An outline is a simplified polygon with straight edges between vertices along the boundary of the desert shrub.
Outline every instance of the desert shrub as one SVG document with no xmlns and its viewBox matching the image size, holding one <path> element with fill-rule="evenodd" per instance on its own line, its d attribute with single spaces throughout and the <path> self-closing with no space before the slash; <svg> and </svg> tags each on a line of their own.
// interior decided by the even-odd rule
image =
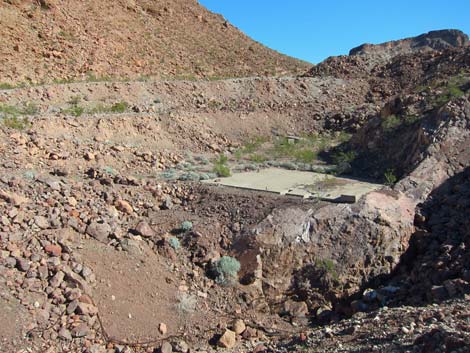
<svg viewBox="0 0 470 353">
<path fill-rule="evenodd" d="M 24 117 L 20 118 L 16 116 L 7 116 L 9 117 L 5 117 L 1 120 L 4 126 L 11 129 L 20 130 L 25 130 L 29 128 L 30 124 L 28 119 Z"/>
<path fill-rule="evenodd" d="M 168 169 L 161 173 L 161 176 L 166 180 L 172 180 L 177 178 L 177 173 L 175 169 Z"/>
<path fill-rule="evenodd" d="M 249 157 L 250 161 L 251 161 L 255 163 L 262 163 L 266 161 L 266 157 L 262 155 L 258 154 L 253 154 Z"/>
<path fill-rule="evenodd" d="M 213 172 L 217 174 L 217 176 L 222 177 L 227 177 L 231 175 L 231 173 L 230 169 L 226 164 L 228 160 L 228 158 L 224 155 L 222 153 L 214 163 Z"/>
<path fill-rule="evenodd" d="M 114 113 L 123 113 L 127 110 L 129 106 L 127 102 L 123 101 L 116 103 L 111 106 L 110 111 Z"/>
<path fill-rule="evenodd" d="M 190 231 L 193 227 L 193 225 L 191 221 L 183 221 L 180 226 L 180 229 L 183 231 Z"/>
<path fill-rule="evenodd" d="M 205 165 L 209 164 L 209 159 L 208 161 L 207 157 L 203 156 L 197 156 L 193 159 L 201 164 Z"/>
<path fill-rule="evenodd" d="M 28 170 L 23 173 L 23 176 L 25 179 L 34 180 L 36 176 L 36 172 L 33 170 Z"/>
<path fill-rule="evenodd" d="M 21 113 L 20 109 L 15 106 L 0 104 L 0 116 L 7 117 L 13 116 L 17 116 L 21 114 Z"/>
<path fill-rule="evenodd" d="M 105 166 L 104 168 L 103 166 L 103 172 L 109 175 L 114 176 L 118 174 L 113 168 L 109 166 Z"/>
<path fill-rule="evenodd" d="M 397 181 L 397 177 L 395 175 L 393 170 L 389 169 L 390 170 L 385 171 L 384 176 L 384 181 L 385 185 L 392 187 Z"/>
<path fill-rule="evenodd" d="M 186 293 L 182 293 L 178 295 L 177 300 L 178 302 L 176 306 L 179 311 L 185 313 L 190 313 L 194 312 L 197 304 L 197 298 L 193 295 L 191 295 Z"/>
<path fill-rule="evenodd" d="M 290 170 L 295 170 L 297 169 L 297 165 L 295 163 L 291 162 L 284 162 L 280 164 L 280 167 Z"/>
<path fill-rule="evenodd" d="M 420 120 L 422 118 L 418 115 L 409 115 L 405 116 L 404 120 L 407 125 L 411 125 Z"/>
<path fill-rule="evenodd" d="M 316 160 L 317 158 L 317 153 L 314 151 L 310 149 L 301 149 L 294 154 L 295 159 L 298 161 L 305 163 L 310 163 Z"/>
<path fill-rule="evenodd" d="M 0 90 L 5 90 L 14 89 L 15 87 L 14 85 L 7 83 L 0 83 Z"/>
<path fill-rule="evenodd" d="M 21 111 L 21 114 L 26 115 L 33 115 L 38 113 L 39 111 L 38 106 L 33 103 L 27 103 Z"/>
<path fill-rule="evenodd" d="M 180 241 L 175 237 L 173 237 L 168 240 L 169 245 L 175 250 L 178 250 L 181 246 Z"/>
<path fill-rule="evenodd" d="M 401 122 L 400 118 L 393 114 L 387 117 L 383 120 L 382 121 L 381 125 L 384 131 L 388 132 L 393 130 L 397 128 L 401 123 Z"/>
<path fill-rule="evenodd" d="M 345 163 L 349 163 L 349 164 L 355 160 L 358 154 L 354 151 L 339 151 L 335 153 L 334 153 L 332 157 L 333 163 L 340 165 L 341 164 Z"/>
<path fill-rule="evenodd" d="M 84 112 L 85 110 L 83 107 L 76 105 L 73 106 L 67 109 L 62 110 L 63 113 L 73 115 L 71 116 L 77 117 L 81 116 Z"/>
<path fill-rule="evenodd" d="M 190 171 L 191 172 L 187 172 L 179 176 L 178 180 L 185 181 L 200 181 L 201 179 L 201 175 L 200 177 L 199 173 Z"/>
<path fill-rule="evenodd" d="M 223 256 L 216 262 L 214 266 L 214 270 L 216 278 L 216 283 L 224 285 L 229 285 L 235 283 L 237 279 L 237 276 L 241 266 L 238 260 L 232 257 L 228 256 Z"/>
</svg>

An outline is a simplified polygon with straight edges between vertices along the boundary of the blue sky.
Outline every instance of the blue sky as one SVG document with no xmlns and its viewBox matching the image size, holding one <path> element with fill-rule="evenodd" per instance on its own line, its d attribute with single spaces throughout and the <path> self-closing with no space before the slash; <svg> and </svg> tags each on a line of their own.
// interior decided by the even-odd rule
<svg viewBox="0 0 470 353">
<path fill-rule="evenodd" d="M 221 14 L 234 25 L 254 39 L 280 52 L 314 63 L 319 62 L 331 55 L 347 54 L 350 49 L 363 43 L 378 43 L 416 35 L 436 29 L 455 28 L 470 34 L 470 0 L 396 0 L 392 1 L 350 0 L 199 0 L 200 3 L 212 11 Z"/>
</svg>

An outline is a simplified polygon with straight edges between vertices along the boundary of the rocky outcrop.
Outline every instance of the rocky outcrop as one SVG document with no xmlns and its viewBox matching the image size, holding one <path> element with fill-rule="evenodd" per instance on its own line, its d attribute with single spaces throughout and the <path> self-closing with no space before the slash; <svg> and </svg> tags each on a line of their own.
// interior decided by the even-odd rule
<svg viewBox="0 0 470 353">
<path fill-rule="evenodd" d="M 461 47 L 470 46 L 469 36 L 459 30 L 451 29 L 433 31 L 414 37 L 407 38 L 400 40 L 387 42 L 380 44 L 363 44 L 350 50 L 349 55 L 372 55 L 395 56 L 423 50 L 442 50 L 454 47 Z"/>
<path fill-rule="evenodd" d="M 373 160 L 370 154 L 363 158 L 370 163 L 371 169 L 396 167 L 402 180 L 391 189 L 387 188 L 367 194 L 354 205 L 328 204 L 306 209 L 297 207 L 280 207 L 272 211 L 262 222 L 236 240 L 237 257 L 241 259 L 244 279 L 251 278 L 253 283 L 261 284 L 263 294 L 274 303 L 287 296 L 306 301 L 311 312 L 324 316 L 326 307 L 344 310 L 342 301 L 365 287 L 379 284 L 403 266 L 403 262 L 410 252 L 410 239 L 418 243 L 424 258 L 431 259 L 435 246 L 429 244 L 426 239 L 434 239 L 448 254 L 452 249 L 451 262 L 459 264 L 457 272 L 468 280 L 468 268 L 461 265 L 465 263 L 466 231 L 462 231 L 458 241 L 449 248 L 447 241 L 438 241 L 444 225 L 455 231 L 444 233 L 454 235 L 465 228 L 468 202 L 465 183 L 454 182 L 443 191 L 437 192 L 457 174 L 467 171 L 455 180 L 463 181 L 470 165 L 470 103 L 466 98 L 451 102 L 410 126 L 405 125 L 392 136 L 383 137 L 381 125 L 372 122 L 355 137 L 354 144 L 374 151 L 377 160 Z M 425 231 L 433 235 L 428 237 L 416 231 L 416 219 L 429 219 L 421 214 L 433 214 L 428 223 L 432 229 Z M 413 271 L 412 279 L 417 286 L 422 277 L 420 268 L 424 267 L 430 271 L 433 266 L 422 260 Z M 454 272 L 445 270 L 438 276 L 441 286 Z M 466 289 L 466 281 L 446 285 Z M 449 195 L 449 187 L 454 191 L 455 196 L 448 200 L 443 195 Z M 452 203 L 460 206 L 448 216 Z M 432 211 L 437 202 L 441 207 Z M 436 192 L 443 200 L 435 199 Z M 465 289 L 454 289 L 455 294 Z M 362 306 L 356 303 L 355 311 Z M 426 200 L 425 207 L 420 205 Z"/>
<path fill-rule="evenodd" d="M 328 204 L 314 211 L 294 207 L 276 209 L 249 234 L 242 236 L 235 247 L 246 249 L 238 256 L 242 262 L 242 268 L 253 270 L 252 279 L 259 279 L 262 283 L 263 294 L 270 300 L 275 301 L 290 294 L 307 301 L 311 310 L 315 311 L 322 307 L 332 307 L 341 299 L 352 294 L 372 278 L 390 273 L 399 261 L 400 257 L 407 248 L 408 240 L 414 230 L 413 225 L 415 201 L 402 193 L 384 190 L 370 193 L 353 205 Z M 250 246 L 240 247 L 243 242 L 250 243 Z M 254 274 L 255 269 L 260 271 L 258 275 Z"/>
</svg>

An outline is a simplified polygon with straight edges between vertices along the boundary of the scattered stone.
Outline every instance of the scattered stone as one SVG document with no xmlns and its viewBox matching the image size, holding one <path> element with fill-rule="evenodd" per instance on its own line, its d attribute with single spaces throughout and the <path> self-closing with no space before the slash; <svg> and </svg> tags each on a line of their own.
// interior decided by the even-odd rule
<svg viewBox="0 0 470 353">
<path fill-rule="evenodd" d="M 284 311 L 292 317 L 305 317 L 308 313 L 308 307 L 306 303 L 304 302 L 298 302 L 291 300 L 289 300 L 284 303 Z"/>
<path fill-rule="evenodd" d="M 86 152 L 84 156 L 85 160 L 90 161 L 96 160 L 95 159 L 95 154 L 91 152 Z"/>
<path fill-rule="evenodd" d="M 171 344 L 167 342 L 163 342 L 162 346 L 160 348 L 160 352 L 163 353 L 172 353 L 173 351 L 172 345 Z"/>
<path fill-rule="evenodd" d="M 267 351 L 267 347 L 262 344 L 258 344 L 253 351 L 253 353 L 262 353 Z"/>
<path fill-rule="evenodd" d="M 59 287 L 62 283 L 65 276 L 64 272 L 60 271 L 59 271 L 51 278 L 49 282 L 51 286 L 51 287 L 55 287 L 55 288 Z"/>
<path fill-rule="evenodd" d="M 90 330 L 88 326 L 84 323 L 80 323 L 79 325 L 73 328 L 71 332 L 72 336 L 72 337 L 77 338 L 85 337 L 90 334 Z"/>
<path fill-rule="evenodd" d="M 23 272 L 27 272 L 30 268 L 31 264 L 30 263 L 27 259 L 22 258 L 18 258 L 20 259 L 17 259 L 16 265 L 19 270 Z"/>
<path fill-rule="evenodd" d="M 71 332 L 64 327 L 62 328 L 61 328 L 58 334 L 58 337 L 64 340 L 68 341 L 72 340 L 72 336 Z"/>
<path fill-rule="evenodd" d="M 180 340 L 175 343 L 174 347 L 173 347 L 175 352 L 187 353 L 189 351 L 189 347 L 187 343 L 183 340 Z"/>
<path fill-rule="evenodd" d="M 161 209 L 165 210 L 169 210 L 173 208 L 173 202 L 170 196 L 166 195 L 164 199 L 161 206 Z"/>
<path fill-rule="evenodd" d="M 34 219 L 35 224 L 40 228 L 42 229 L 46 229 L 50 227 L 50 223 L 49 223 L 48 219 L 42 216 L 35 216 Z"/>
<path fill-rule="evenodd" d="M 167 333 L 167 325 L 164 323 L 160 323 L 159 326 L 159 331 L 162 335 L 166 335 Z"/>
<path fill-rule="evenodd" d="M 130 203 L 124 200 L 118 200 L 115 205 L 118 210 L 124 213 L 128 214 L 132 214 L 133 212 L 133 208 L 130 204 Z"/>
<path fill-rule="evenodd" d="M 61 256 L 62 252 L 62 247 L 59 245 L 53 244 L 50 244 L 46 245 L 44 249 L 45 249 L 46 253 L 52 256 L 58 257 Z"/>
<path fill-rule="evenodd" d="M 218 345 L 223 348 L 227 348 L 229 349 L 234 347 L 236 343 L 236 333 L 233 331 L 227 329 L 223 335 L 219 338 Z"/>
<path fill-rule="evenodd" d="M 246 329 L 246 326 L 243 320 L 239 319 L 235 321 L 233 325 L 233 330 L 237 335 L 241 335 Z"/>
<path fill-rule="evenodd" d="M 108 236 L 111 234 L 111 228 L 109 224 L 105 222 L 100 222 L 94 221 L 90 223 L 86 229 L 86 233 L 97 240 L 104 243 L 107 243 Z"/>
<path fill-rule="evenodd" d="M 22 196 L 12 193 L 7 192 L 1 189 L 0 190 L 0 199 L 2 199 L 11 204 L 15 206 L 19 206 L 23 204 L 27 203 L 30 201 L 28 199 Z"/>
<path fill-rule="evenodd" d="M 80 314 L 92 316 L 96 315 L 98 312 L 98 308 L 92 304 L 82 303 L 84 302 L 79 302 L 77 308 L 77 312 Z"/>
<path fill-rule="evenodd" d="M 155 236 L 155 233 L 148 223 L 144 221 L 140 221 L 142 222 L 139 222 L 135 229 L 136 233 L 144 237 L 151 237 Z"/>
</svg>

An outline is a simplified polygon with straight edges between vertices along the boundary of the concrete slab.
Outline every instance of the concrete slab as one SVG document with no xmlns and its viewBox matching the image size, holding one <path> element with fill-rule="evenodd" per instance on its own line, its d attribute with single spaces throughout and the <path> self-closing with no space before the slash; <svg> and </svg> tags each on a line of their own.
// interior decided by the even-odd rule
<svg viewBox="0 0 470 353">
<path fill-rule="evenodd" d="M 336 202 L 354 203 L 363 195 L 371 191 L 379 189 L 382 185 L 346 178 L 336 177 L 329 175 L 319 173 L 271 168 L 250 172 L 238 173 L 226 178 L 220 178 L 204 181 L 206 183 L 259 191 L 263 191 L 277 193 L 283 195 L 291 195 L 306 198 L 312 198 Z"/>
</svg>

